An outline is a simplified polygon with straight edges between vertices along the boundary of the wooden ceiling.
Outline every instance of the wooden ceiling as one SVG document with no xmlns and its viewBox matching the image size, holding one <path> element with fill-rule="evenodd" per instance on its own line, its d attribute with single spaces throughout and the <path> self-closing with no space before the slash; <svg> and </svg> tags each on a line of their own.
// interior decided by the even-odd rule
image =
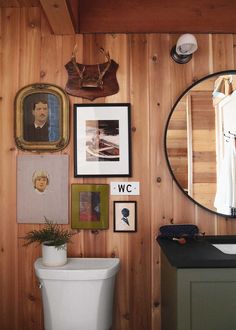
<svg viewBox="0 0 236 330">
<path fill-rule="evenodd" d="M 18 7 L 41 6 L 51 26 L 53 33 L 58 34 L 89 33 L 149 33 L 153 32 L 162 33 L 236 33 L 236 1 L 222 0 L 77 0 L 0 0 L 0 7 Z"/>
</svg>

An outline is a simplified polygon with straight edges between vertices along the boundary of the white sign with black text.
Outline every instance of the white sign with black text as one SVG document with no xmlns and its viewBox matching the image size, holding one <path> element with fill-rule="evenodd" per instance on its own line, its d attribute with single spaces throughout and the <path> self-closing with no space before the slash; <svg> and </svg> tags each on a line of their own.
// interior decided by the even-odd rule
<svg viewBox="0 0 236 330">
<path fill-rule="evenodd" d="M 113 195 L 140 195 L 139 182 L 111 182 L 110 185 L 110 194 Z"/>
</svg>

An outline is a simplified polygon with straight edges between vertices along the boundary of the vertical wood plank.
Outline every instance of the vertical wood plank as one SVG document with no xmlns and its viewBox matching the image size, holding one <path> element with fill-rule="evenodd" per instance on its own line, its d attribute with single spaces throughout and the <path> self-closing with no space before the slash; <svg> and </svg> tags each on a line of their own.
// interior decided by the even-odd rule
<svg viewBox="0 0 236 330">
<path fill-rule="evenodd" d="M 210 36 L 207 34 L 203 35 L 199 34 L 195 34 L 198 43 L 198 47 L 197 51 L 193 55 L 192 59 L 193 65 L 193 81 L 195 81 L 211 73 L 211 56 L 210 58 L 211 53 L 211 49 Z M 209 54 L 208 56 L 206 55 Z"/>
<path fill-rule="evenodd" d="M 130 42 L 131 78 L 130 76 L 131 96 L 131 100 L 133 112 L 132 123 L 132 129 L 134 132 L 132 139 L 133 151 L 132 150 L 133 170 L 133 181 L 140 181 L 141 193 L 137 198 L 138 206 L 138 230 L 136 234 L 129 237 L 129 253 L 130 259 L 129 264 L 130 274 L 129 278 L 130 284 L 130 329 L 150 329 L 151 325 L 151 313 L 150 309 L 151 289 L 149 284 L 151 279 L 150 268 L 150 226 L 150 209 L 145 200 L 150 200 L 150 191 L 149 189 L 150 183 L 149 175 L 150 165 L 149 161 L 150 151 L 149 120 L 150 112 L 149 114 L 148 83 L 148 54 L 147 35 L 129 35 Z M 149 304 L 142 304 L 143 300 Z"/>
<path fill-rule="evenodd" d="M 57 85 L 60 85 L 61 81 L 62 61 L 62 37 L 60 36 L 56 36 L 48 34 L 45 34 L 43 38 L 42 37 L 41 53 L 40 51 L 41 62 L 40 66 L 41 68 L 41 72 L 40 74 L 42 83 L 49 83 Z"/>
<path fill-rule="evenodd" d="M 19 70 L 20 72 L 19 78 L 20 89 L 26 85 L 40 81 L 40 61 L 41 39 L 41 16 L 39 8 L 34 7 L 32 8 L 22 8 L 20 11 L 20 62 Z"/>
<path fill-rule="evenodd" d="M 77 44 L 76 60 L 79 64 L 83 62 L 83 35 L 76 35 L 72 36 L 63 37 L 63 54 L 62 56 L 63 66 L 61 78 L 61 87 L 64 88 L 68 79 L 68 74 L 64 66 L 71 60 L 72 53 L 75 46 Z M 70 183 L 78 183 L 83 181 L 83 179 L 74 178 L 74 142 L 73 144 L 74 136 L 74 123 L 73 119 L 74 111 L 74 104 L 78 103 L 82 103 L 82 99 L 74 96 L 68 95 L 70 100 L 70 142 L 66 149 L 63 150 L 63 153 L 68 153 L 70 156 L 70 163 L 69 165 L 70 169 L 69 171 Z"/>
<path fill-rule="evenodd" d="M 27 247 L 23 246 L 24 242 L 22 238 L 29 230 L 39 229 L 40 225 L 31 225 L 26 224 L 18 226 L 18 249 L 19 271 L 19 323 L 18 327 L 27 330 L 33 329 L 38 330 L 43 330 L 43 315 L 40 289 L 38 287 L 38 281 L 35 275 L 34 267 L 34 263 L 37 258 L 41 256 L 41 247 L 34 245 Z"/>
<path fill-rule="evenodd" d="M 229 34 L 219 35 L 221 34 L 216 34 L 212 35 L 212 44 L 213 70 L 214 72 L 231 69 L 234 68 L 233 37 L 233 35 Z"/>
<path fill-rule="evenodd" d="M 110 219 L 109 232 L 107 236 L 107 252 L 108 256 L 116 256 L 120 258 L 121 264 L 121 268 L 118 274 L 117 279 L 116 301 L 116 305 L 114 319 L 114 324 L 112 328 L 117 330 L 121 329 L 128 330 L 130 329 L 129 317 L 130 313 L 129 303 L 131 295 L 129 291 L 129 256 L 128 247 L 131 234 L 125 233 L 121 234 L 113 232 L 113 202 L 119 200 L 127 200 L 130 198 L 126 196 L 110 196 L 109 219 Z M 116 61 L 119 65 L 117 73 L 117 77 L 119 85 L 119 91 L 117 94 L 106 97 L 106 103 L 120 103 L 129 102 L 130 95 L 129 90 L 129 59 L 128 54 L 129 50 L 128 45 L 128 39 L 127 35 L 106 35 L 106 50 L 109 51 L 111 58 Z M 121 178 L 108 178 L 108 182 L 119 180 Z M 122 181 L 128 181 L 130 178 L 122 178 Z M 131 116 L 132 118 L 133 108 L 131 104 Z"/>
<path fill-rule="evenodd" d="M 108 103 L 129 103 L 130 99 L 130 84 L 129 61 L 128 36 L 125 34 L 110 34 L 106 36 L 105 51 L 109 51 L 111 58 L 119 65 L 116 76 L 118 81 L 119 86 L 119 90 L 116 94 L 106 97 L 105 101 Z"/>
<path fill-rule="evenodd" d="M 19 11 L 16 9 L 1 9 L 1 66 L 0 115 L 1 131 L 0 152 L 1 166 L 0 177 L 1 175 L 0 202 L 1 217 L 0 226 L 1 239 L 0 242 L 0 267 L 1 271 L 0 280 L 0 308 L 1 312 L 0 323 L 0 329 L 18 329 L 18 297 L 17 293 L 18 287 L 17 233 L 17 225 L 15 220 L 16 208 L 15 198 L 16 192 L 16 176 L 15 178 L 16 168 L 15 162 L 16 152 L 13 135 L 14 129 L 14 120 L 13 101 L 18 88 L 19 70 Z"/>
<path fill-rule="evenodd" d="M 79 47 L 76 55 L 77 61 L 82 57 L 83 49 L 83 35 L 77 35 L 79 36 L 72 35 L 74 36 L 63 36 L 62 41 L 62 49 L 60 69 L 60 87 L 65 88 L 68 76 L 65 66 L 70 60 L 75 44 Z M 71 228 L 71 184 L 76 183 L 76 179 L 74 177 L 74 145 L 73 141 L 74 131 L 73 112 L 73 108 L 74 104 L 79 102 L 77 98 L 68 94 L 70 103 L 69 113 L 70 123 L 69 121 L 70 130 L 70 141 L 68 145 L 62 152 L 64 154 L 68 154 L 69 156 L 69 199 L 69 222 L 68 227 Z M 79 257 L 83 256 L 84 249 L 83 232 L 79 232 L 73 237 L 72 244 L 68 244 L 68 256 L 73 257 Z"/>
<path fill-rule="evenodd" d="M 152 319 L 152 329 L 160 328 L 161 324 L 161 318 L 160 311 L 161 307 L 160 284 L 160 253 L 159 246 L 155 240 L 160 226 L 169 222 L 172 217 L 172 180 L 167 170 L 164 154 L 164 134 L 166 118 L 171 109 L 169 82 L 170 76 L 169 37 L 167 34 L 158 35 L 152 33 L 149 37 L 149 80 L 150 120 L 150 196 L 151 218 L 151 250 L 152 262 L 151 266 L 152 282 L 152 297 L 151 301 Z M 168 199 L 163 196 L 171 196 Z"/>
<path fill-rule="evenodd" d="M 21 302 L 19 305 L 19 328 L 27 330 L 34 328 L 35 330 L 39 330 L 43 329 L 42 309 L 40 291 L 37 286 L 37 282 L 34 271 L 33 264 L 37 257 L 39 257 L 41 253 L 40 248 L 30 247 L 23 247 L 24 242 L 21 238 L 30 230 L 36 229 L 40 226 L 32 225 L 18 224 L 18 252 L 19 274 L 19 301 Z M 39 82 L 40 80 L 40 62 L 41 40 L 41 11 L 37 8 L 27 8 L 29 7 L 20 9 L 20 51 L 19 74 L 19 80 L 20 88 L 32 83 Z M 18 151 L 18 155 L 23 153 Z"/>
</svg>

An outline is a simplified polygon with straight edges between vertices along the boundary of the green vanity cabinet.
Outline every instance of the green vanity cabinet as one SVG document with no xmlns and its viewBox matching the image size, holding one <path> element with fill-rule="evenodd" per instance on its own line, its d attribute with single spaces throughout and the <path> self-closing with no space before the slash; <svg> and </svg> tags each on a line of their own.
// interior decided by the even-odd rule
<svg viewBox="0 0 236 330">
<path fill-rule="evenodd" d="M 162 317 L 162 330 L 236 330 L 236 268 L 178 268 L 171 265 L 163 252 L 161 253 L 161 295 Z"/>
</svg>

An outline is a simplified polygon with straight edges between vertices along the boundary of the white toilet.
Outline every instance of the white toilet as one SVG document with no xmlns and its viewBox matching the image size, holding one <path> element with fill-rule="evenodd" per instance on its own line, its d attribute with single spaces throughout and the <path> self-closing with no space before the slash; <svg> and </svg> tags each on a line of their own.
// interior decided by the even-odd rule
<svg viewBox="0 0 236 330">
<path fill-rule="evenodd" d="M 36 274 L 39 280 L 42 294 L 44 317 L 44 322 L 45 330 L 109 330 L 112 324 L 113 304 L 113 298 L 115 278 L 120 266 L 120 260 L 117 258 L 69 258 L 66 265 L 59 267 L 47 267 L 42 264 L 42 258 L 36 260 L 34 265 Z"/>
</svg>

